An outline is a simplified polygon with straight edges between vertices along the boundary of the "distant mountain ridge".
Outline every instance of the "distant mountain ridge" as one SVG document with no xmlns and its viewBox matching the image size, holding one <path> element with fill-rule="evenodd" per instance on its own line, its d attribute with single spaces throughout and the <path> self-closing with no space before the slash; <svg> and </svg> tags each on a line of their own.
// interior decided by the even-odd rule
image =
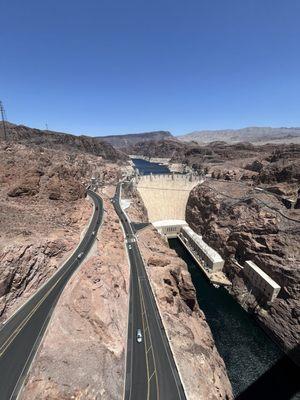
<svg viewBox="0 0 300 400">
<path fill-rule="evenodd" d="M 75 152 L 83 152 L 103 157 L 104 159 L 112 161 L 126 160 L 127 156 L 123 153 L 117 150 L 111 145 L 105 141 L 98 138 L 83 135 L 79 136 L 65 133 L 46 130 L 42 130 L 21 125 L 17 125 L 12 123 L 6 122 L 8 141 L 12 141 L 28 145 L 29 144 L 40 146 L 42 147 Z M 0 126 L 0 139 L 4 137 L 2 124 Z"/>
<path fill-rule="evenodd" d="M 158 141 L 173 138 L 172 134 L 168 131 L 154 131 L 150 132 L 138 133 L 119 135 L 114 135 L 97 137 L 96 139 L 107 142 L 117 149 L 124 148 L 135 145 L 140 142 L 154 141 Z"/>
<path fill-rule="evenodd" d="M 298 141 L 300 140 L 300 127 L 293 127 L 289 128 L 283 127 L 278 128 L 264 127 L 245 127 L 247 128 L 236 129 L 214 130 L 210 130 L 196 131 L 176 137 L 182 141 L 195 141 L 199 143 L 209 143 L 215 141 L 224 141 L 228 143 L 247 142 L 257 143 L 271 141 L 280 141 L 284 142 L 285 140 L 290 141 L 294 138 Z"/>
</svg>

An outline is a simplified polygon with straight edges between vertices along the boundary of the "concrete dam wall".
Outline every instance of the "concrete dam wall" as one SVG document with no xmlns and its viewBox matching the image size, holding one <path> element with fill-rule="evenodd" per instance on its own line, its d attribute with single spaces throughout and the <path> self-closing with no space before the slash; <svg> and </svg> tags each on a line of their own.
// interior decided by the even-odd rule
<svg viewBox="0 0 300 400">
<path fill-rule="evenodd" d="M 149 220 L 151 223 L 164 220 L 185 220 L 185 216 L 186 206 L 190 192 L 196 185 L 203 182 L 203 179 L 197 176 L 190 174 L 183 175 L 175 174 L 165 174 L 161 175 L 147 175 L 137 178 L 136 182 L 137 188 L 148 211 Z"/>
</svg>

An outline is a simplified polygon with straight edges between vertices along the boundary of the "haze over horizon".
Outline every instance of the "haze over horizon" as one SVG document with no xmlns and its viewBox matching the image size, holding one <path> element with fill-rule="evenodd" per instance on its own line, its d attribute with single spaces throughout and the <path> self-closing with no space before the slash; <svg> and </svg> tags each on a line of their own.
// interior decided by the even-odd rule
<svg viewBox="0 0 300 400">
<path fill-rule="evenodd" d="M 87 4 L 66 0 L 58 5 L 46 0 L 42 4 L 36 0 L 30 0 L 21 8 L 18 1 L 11 2 L 3 0 L 0 30 L 5 50 L 1 59 L 0 98 L 4 103 L 9 121 L 38 128 L 64 132 L 96 136 L 166 130 L 177 136 L 199 130 L 238 129 L 249 126 L 278 127 L 299 127 L 300 59 L 299 49 L 300 33 L 299 19 L 300 3 L 295 0 L 281 1 L 275 0 L 239 2 L 235 0 L 191 1 L 187 4 L 180 1 L 155 1 L 145 4 L 132 0 L 125 4 L 119 0 L 114 2 L 90 0 Z"/>
</svg>

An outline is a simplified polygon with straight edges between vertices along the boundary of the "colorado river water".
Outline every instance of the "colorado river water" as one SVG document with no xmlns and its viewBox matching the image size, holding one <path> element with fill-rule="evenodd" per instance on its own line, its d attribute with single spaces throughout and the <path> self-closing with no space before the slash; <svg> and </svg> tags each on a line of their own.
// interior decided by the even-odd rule
<svg viewBox="0 0 300 400">
<path fill-rule="evenodd" d="M 161 174 L 168 173 L 171 171 L 166 166 L 155 163 L 153 163 L 140 159 L 135 159 L 131 160 L 134 162 L 136 168 L 138 168 L 141 174 L 146 175 L 148 175 L 152 173 L 155 174 Z"/>
<path fill-rule="evenodd" d="M 187 251 L 177 239 L 170 239 L 169 244 L 187 264 L 197 295 L 197 299 L 211 329 L 217 348 L 225 363 L 228 375 L 232 385 L 235 397 L 242 400 L 246 399 L 257 400 L 262 399 L 295 400 L 300 398 L 296 395 L 297 387 L 297 368 L 272 341 L 258 325 L 255 321 L 234 299 L 223 287 L 215 288 L 206 278 Z M 143 160 L 134 160 L 135 165 L 143 174 L 156 173 L 165 173 L 164 167 L 157 164 L 149 163 Z"/>
<path fill-rule="evenodd" d="M 187 264 L 197 295 L 199 305 L 205 315 L 212 332 L 217 348 L 225 363 L 228 375 L 232 385 L 235 397 L 251 399 L 292 399 L 295 392 L 292 388 L 293 379 L 284 382 L 283 376 L 288 373 L 295 374 L 296 370 L 293 363 L 284 357 L 282 352 L 265 333 L 254 320 L 234 299 L 223 287 L 215 288 L 207 279 L 178 239 L 170 239 L 169 244 Z M 259 393 L 260 397 L 247 396 L 246 389 L 255 383 L 256 387 L 250 389 Z M 282 382 L 279 389 L 276 385 L 276 379 Z M 271 373 L 271 381 L 267 375 Z M 259 380 L 262 376 L 264 379 Z"/>
</svg>

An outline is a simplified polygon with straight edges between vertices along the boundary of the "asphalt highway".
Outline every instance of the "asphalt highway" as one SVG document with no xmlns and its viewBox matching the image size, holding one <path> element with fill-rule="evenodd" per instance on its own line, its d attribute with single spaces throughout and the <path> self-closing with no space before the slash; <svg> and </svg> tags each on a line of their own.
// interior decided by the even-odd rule
<svg viewBox="0 0 300 400">
<path fill-rule="evenodd" d="M 119 184 L 116 191 L 113 201 L 115 209 L 122 223 L 126 236 L 126 244 L 131 268 L 130 293 L 126 369 L 125 386 L 125 400 L 186 400 L 183 388 L 161 319 L 157 308 L 144 265 L 132 227 L 120 205 L 121 184 Z M 138 328 L 142 331 L 143 341 L 138 343 L 136 337 Z"/>
<path fill-rule="evenodd" d="M 1 327 L 0 334 L 0 399 L 5 400 L 16 399 L 34 355 L 44 333 L 53 310 L 63 289 L 71 276 L 81 263 L 92 246 L 96 237 L 97 231 L 101 224 L 103 216 L 103 203 L 101 198 L 97 194 L 88 189 L 88 194 L 92 199 L 94 203 L 94 213 L 86 233 L 76 250 L 66 263 L 43 285 L 37 293 L 33 296 Z"/>
</svg>

